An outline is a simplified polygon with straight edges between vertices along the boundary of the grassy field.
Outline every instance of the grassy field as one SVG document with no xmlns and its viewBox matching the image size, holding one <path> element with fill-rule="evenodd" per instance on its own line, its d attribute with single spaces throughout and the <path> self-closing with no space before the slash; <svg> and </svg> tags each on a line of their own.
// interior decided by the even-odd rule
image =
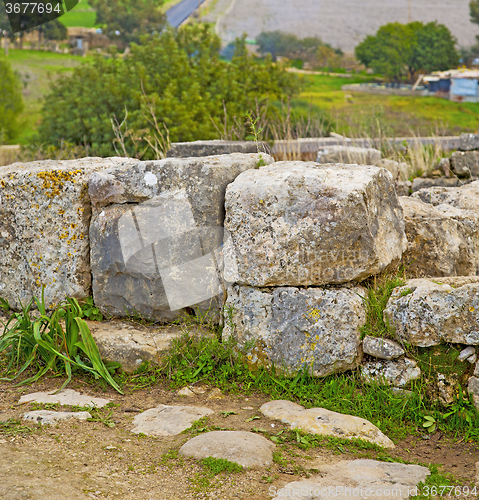
<svg viewBox="0 0 479 500">
<path fill-rule="evenodd" d="M 29 50 L 19 50 L 11 49 L 8 59 L 19 76 L 22 82 L 25 105 L 24 111 L 21 117 L 22 131 L 20 135 L 15 142 L 18 144 L 28 144 L 32 136 L 35 132 L 40 121 L 40 114 L 43 96 L 47 93 L 51 85 L 54 81 L 72 70 L 71 69 L 87 59 L 84 57 Z"/>
<path fill-rule="evenodd" d="M 68 27 L 85 27 L 90 28 L 95 26 L 95 20 L 96 16 L 95 12 L 88 3 L 88 0 L 80 0 L 78 4 L 70 11 L 63 15 L 60 19 L 63 24 Z"/>
<path fill-rule="evenodd" d="M 444 99 L 432 97 L 409 97 L 376 95 L 346 92 L 341 90 L 342 85 L 367 81 L 367 77 L 354 77 L 350 79 L 337 77 L 314 75 L 304 77 L 302 98 L 311 102 L 328 111 L 336 123 L 337 132 L 351 136 L 370 136 L 377 135 L 379 129 L 383 135 L 394 136 L 415 135 L 430 135 L 438 133 L 448 135 L 455 135 L 465 132 L 477 132 L 479 121 L 479 103 L 455 103 Z"/>
</svg>

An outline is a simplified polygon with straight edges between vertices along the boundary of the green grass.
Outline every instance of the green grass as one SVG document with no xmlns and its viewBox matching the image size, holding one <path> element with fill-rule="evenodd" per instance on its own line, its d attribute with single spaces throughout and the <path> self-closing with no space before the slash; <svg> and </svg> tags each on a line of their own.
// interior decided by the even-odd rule
<svg viewBox="0 0 479 500">
<path fill-rule="evenodd" d="M 217 386 L 226 392 L 238 393 L 243 395 L 258 392 L 266 395 L 272 399 L 287 399 L 308 407 L 319 407 L 345 414 L 355 415 L 370 421 L 393 440 L 403 439 L 409 434 L 425 433 L 422 426 L 425 415 L 433 415 L 438 420 L 438 429 L 479 442 L 479 412 L 470 421 L 446 417 L 448 410 L 441 407 L 435 399 L 427 399 L 424 381 L 414 381 L 411 387 L 412 395 L 406 397 L 395 393 L 387 386 L 364 384 L 357 371 L 313 379 L 306 371 L 300 372 L 294 377 L 286 377 L 263 368 L 250 371 L 245 357 L 239 352 L 233 341 L 222 343 L 218 336 L 197 338 L 186 335 L 183 339 L 179 340 L 162 366 L 147 368 L 135 375 L 121 375 L 120 380 L 132 389 L 152 386 L 166 380 L 173 389 L 197 382 L 205 383 Z M 199 433 L 209 430 L 207 422 L 198 422 L 192 432 Z M 463 408 L 469 412 L 471 403 L 465 399 L 458 406 L 456 414 L 460 416 Z"/>
<path fill-rule="evenodd" d="M 22 83 L 25 108 L 20 118 L 21 127 L 22 131 L 15 141 L 16 144 L 28 145 L 37 129 L 41 119 L 42 99 L 48 92 L 52 84 L 55 80 L 72 71 L 73 68 L 88 59 L 83 57 L 42 51 L 11 49 L 8 58 L 14 70 L 19 76 Z"/>
<path fill-rule="evenodd" d="M 82 27 L 91 28 L 95 26 L 96 14 L 95 12 L 88 3 L 88 0 L 80 0 L 78 4 L 70 11 L 63 15 L 60 20 L 65 26 L 70 27 Z"/>
<path fill-rule="evenodd" d="M 357 93 L 341 90 L 341 85 L 367 82 L 372 77 L 355 76 L 347 80 L 339 77 L 316 75 L 304 77 L 301 97 L 321 107 L 329 112 L 336 123 L 337 132 L 353 137 L 366 136 L 374 137 L 378 135 L 378 127 L 383 136 L 407 136 L 413 133 L 417 135 L 432 135 L 439 132 L 448 135 L 455 135 L 465 132 L 476 132 L 479 120 L 479 103 L 456 103 L 443 99 L 432 97 L 411 97 L 376 95 Z M 347 94 L 352 95 L 352 99 L 345 99 Z"/>
</svg>

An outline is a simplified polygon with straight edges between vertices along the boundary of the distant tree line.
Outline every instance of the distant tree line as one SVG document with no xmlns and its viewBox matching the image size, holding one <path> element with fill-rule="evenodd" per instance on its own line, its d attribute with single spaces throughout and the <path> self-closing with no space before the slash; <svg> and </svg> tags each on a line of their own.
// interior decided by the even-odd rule
<svg viewBox="0 0 479 500">
<path fill-rule="evenodd" d="M 263 55 L 270 54 L 274 62 L 279 55 L 293 60 L 300 60 L 317 66 L 326 67 L 337 67 L 340 63 L 343 52 L 339 49 L 333 49 L 330 45 L 325 43 L 318 37 L 313 37 L 299 38 L 295 35 L 276 30 L 277 31 L 263 32 L 255 38 L 259 51 Z"/>
</svg>

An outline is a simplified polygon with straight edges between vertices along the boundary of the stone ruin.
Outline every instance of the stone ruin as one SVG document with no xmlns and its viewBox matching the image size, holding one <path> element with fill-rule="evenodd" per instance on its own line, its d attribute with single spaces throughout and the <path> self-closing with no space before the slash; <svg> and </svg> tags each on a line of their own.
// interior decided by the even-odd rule
<svg viewBox="0 0 479 500">
<path fill-rule="evenodd" d="M 404 167 L 376 158 L 374 152 L 336 150 L 319 154 L 318 162 L 275 162 L 267 153 L 240 153 L 147 161 L 123 158 L 89 158 L 67 161 L 45 161 L 10 165 L 0 168 L 0 296 L 17 309 L 44 289 L 47 306 L 53 308 L 68 296 L 83 300 L 92 295 L 97 308 L 108 318 L 137 316 L 169 324 L 187 311 L 218 318 L 226 299 L 224 337 L 234 336 L 242 346 L 251 346 L 248 357 L 252 364 L 273 365 L 290 373 L 306 367 L 317 377 L 360 367 L 364 381 L 384 380 L 401 390 L 421 374 L 418 365 L 406 356 L 402 345 L 428 347 L 447 342 L 463 345 L 462 362 L 470 363 L 468 386 L 479 409 L 479 366 L 476 355 L 479 338 L 479 180 L 455 187 L 434 186 L 417 190 L 412 196 L 398 196 Z M 394 291 L 383 314 L 396 333 L 396 339 L 361 338 L 360 329 L 366 323 L 365 289 L 361 282 L 399 264 L 407 265 L 410 282 Z M 144 339 L 136 330 L 124 326 L 121 335 L 101 326 L 91 327 L 103 354 L 115 357 L 115 343 L 119 343 L 126 369 L 133 369 L 144 359 L 152 359 L 165 346 L 160 334 L 150 334 L 144 350 L 137 348 Z M 452 155 L 453 170 L 459 164 Z M 361 164 L 375 160 L 375 166 Z"/>
</svg>

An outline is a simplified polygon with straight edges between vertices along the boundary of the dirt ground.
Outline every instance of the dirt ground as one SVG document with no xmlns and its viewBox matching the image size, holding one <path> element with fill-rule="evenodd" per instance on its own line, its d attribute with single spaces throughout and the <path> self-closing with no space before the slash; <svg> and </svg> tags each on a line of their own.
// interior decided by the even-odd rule
<svg viewBox="0 0 479 500">
<path fill-rule="evenodd" d="M 162 404 L 173 404 L 207 406 L 215 412 L 206 425 L 223 429 L 250 430 L 255 427 L 278 431 L 286 427 L 282 424 L 265 418 L 246 421 L 259 413 L 258 408 L 269 399 L 259 395 L 247 397 L 218 394 L 218 389 L 206 388 L 205 393 L 192 396 L 180 396 L 173 391 L 158 387 L 127 392 L 124 396 L 111 391 L 99 393 L 80 381 L 74 381 L 68 387 L 93 396 L 108 397 L 116 404 L 109 419 L 105 420 L 111 427 L 100 421 L 92 422 L 69 421 L 53 426 L 26 423 L 0 431 L 0 498 L 4 500 L 64 500 L 97 499 L 166 500 L 206 498 L 217 499 L 246 499 L 257 500 L 271 498 L 271 487 L 278 489 L 289 482 L 301 480 L 312 463 L 336 461 L 342 459 L 375 458 L 377 452 L 365 451 L 353 453 L 345 445 L 337 449 L 315 448 L 305 451 L 290 445 L 277 447 L 284 458 L 267 470 L 247 470 L 241 473 L 222 473 L 213 477 L 205 476 L 203 467 L 193 459 L 179 458 L 172 452 L 193 436 L 190 431 L 170 438 L 152 438 L 130 433 L 133 418 L 140 411 Z M 441 471 L 453 474 L 459 484 L 471 484 L 475 474 L 475 464 L 479 459 L 479 445 L 471 443 L 456 442 L 437 433 L 426 439 L 420 436 L 407 438 L 390 455 L 405 460 L 424 464 L 437 463 Z M 33 392 L 57 389 L 60 385 L 59 380 L 49 379 L 31 386 L 18 388 L 9 383 L 0 383 L 0 421 L 11 419 L 21 420 L 23 413 L 33 409 L 31 404 L 17 404 L 21 395 Z M 33 430 L 27 434 L 21 432 L 25 426 Z M 225 417 L 219 412 L 236 412 Z M 104 410 L 102 414 L 106 416 L 110 410 Z"/>
</svg>

